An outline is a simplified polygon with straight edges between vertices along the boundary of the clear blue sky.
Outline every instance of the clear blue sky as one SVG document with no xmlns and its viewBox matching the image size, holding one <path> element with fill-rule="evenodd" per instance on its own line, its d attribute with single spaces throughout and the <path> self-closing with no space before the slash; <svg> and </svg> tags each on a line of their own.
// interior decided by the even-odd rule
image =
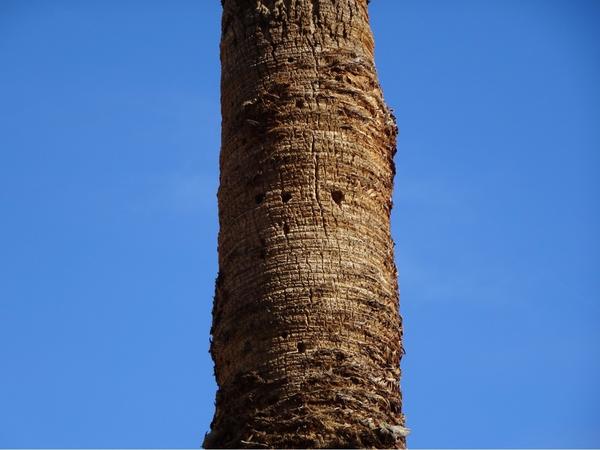
<svg viewBox="0 0 600 450">
<path fill-rule="evenodd" d="M 219 0 L 132 1 L 1 0 L 0 15 L 0 447 L 199 447 L 211 419 L 215 386 L 207 347 L 216 262 L 219 125 Z M 600 1 L 509 0 L 487 1 L 372 0 L 370 7 L 376 40 L 376 58 L 387 101 L 395 110 L 400 128 L 393 226 L 399 268 L 407 353 L 402 384 L 412 447 L 450 446 L 455 447 L 600 446 L 600 241 L 600 180 Z"/>
</svg>

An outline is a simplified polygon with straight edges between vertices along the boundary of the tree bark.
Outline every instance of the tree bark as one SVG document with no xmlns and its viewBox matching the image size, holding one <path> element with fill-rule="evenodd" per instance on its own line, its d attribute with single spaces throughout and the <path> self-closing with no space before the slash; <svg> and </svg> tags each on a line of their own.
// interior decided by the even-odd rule
<svg viewBox="0 0 600 450">
<path fill-rule="evenodd" d="M 203 446 L 224 448 L 405 447 L 405 430 L 399 386 L 402 330 L 398 307 L 398 289 L 390 227 L 390 217 L 397 127 L 390 111 L 384 103 L 374 66 L 373 41 L 368 19 L 367 0 L 222 0 L 221 81 L 222 135 L 219 199 L 219 272 L 214 303 L 211 352 L 218 386 L 214 419 Z"/>
</svg>

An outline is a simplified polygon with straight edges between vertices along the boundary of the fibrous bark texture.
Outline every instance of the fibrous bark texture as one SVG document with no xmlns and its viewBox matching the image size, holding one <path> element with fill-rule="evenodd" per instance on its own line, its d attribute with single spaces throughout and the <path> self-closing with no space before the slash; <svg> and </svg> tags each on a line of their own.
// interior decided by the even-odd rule
<svg viewBox="0 0 600 450">
<path fill-rule="evenodd" d="M 221 55 L 222 69 L 222 139 L 219 199 L 219 273 L 216 284 L 211 347 L 218 387 L 215 417 L 203 445 L 207 447 L 404 447 L 406 432 L 401 407 L 399 362 L 402 354 L 397 278 L 389 223 L 397 127 L 383 100 L 374 65 L 373 40 L 368 21 L 367 0 L 223 0 Z"/>
</svg>

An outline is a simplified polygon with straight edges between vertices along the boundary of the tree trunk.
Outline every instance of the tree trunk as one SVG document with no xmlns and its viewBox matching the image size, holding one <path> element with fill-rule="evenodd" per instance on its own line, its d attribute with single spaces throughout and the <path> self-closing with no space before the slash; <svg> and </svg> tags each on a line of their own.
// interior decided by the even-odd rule
<svg viewBox="0 0 600 450">
<path fill-rule="evenodd" d="M 214 307 L 211 350 L 218 387 L 215 416 L 203 445 L 207 447 L 395 447 L 404 448 L 406 432 L 401 407 L 399 362 L 402 354 L 397 278 L 389 223 L 397 126 L 383 100 L 374 65 L 372 35 L 368 21 L 367 0 L 222 0 L 221 81 L 222 138 L 219 202 L 219 266 Z"/>
</svg>

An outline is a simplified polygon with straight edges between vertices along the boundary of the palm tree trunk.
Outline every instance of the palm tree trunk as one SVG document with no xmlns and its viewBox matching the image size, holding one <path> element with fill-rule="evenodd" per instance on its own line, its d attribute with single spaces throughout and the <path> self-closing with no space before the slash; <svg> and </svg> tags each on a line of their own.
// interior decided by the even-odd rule
<svg viewBox="0 0 600 450">
<path fill-rule="evenodd" d="M 215 416 L 204 443 L 205 447 L 404 447 L 406 431 L 401 406 L 399 362 L 402 354 L 397 279 L 389 221 L 394 170 L 393 159 L 397 129 L 392 115 L 384 103 L 374 67 L 372 35 L 368 21 L 367 0 L 222 0 L 221 82 L 222 138 L 219 202 L 219 275 L 216 282 L 211 348 L 218 387 Z"/>
</svg>

